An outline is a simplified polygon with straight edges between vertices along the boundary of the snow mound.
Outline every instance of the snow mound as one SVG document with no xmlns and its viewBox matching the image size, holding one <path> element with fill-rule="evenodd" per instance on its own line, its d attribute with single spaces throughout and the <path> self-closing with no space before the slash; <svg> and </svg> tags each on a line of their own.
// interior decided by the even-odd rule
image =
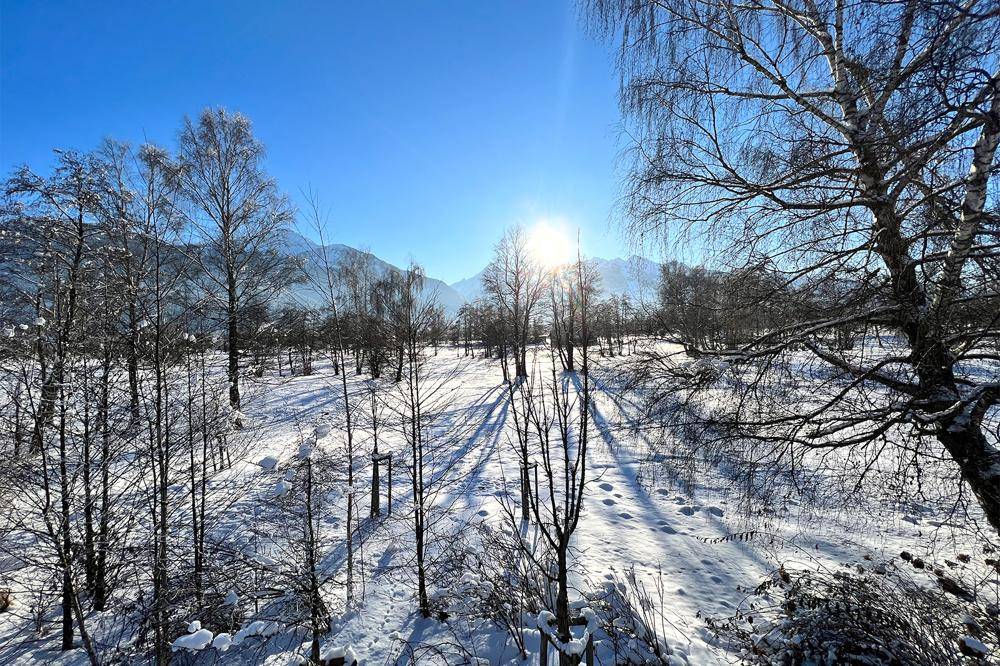
<svg viewBox="0 0 1000 666">
<path fill-rule="evenodd" d="M 239 630 L 232 638 L 232 644 L 239 645 L 249 638 L 254 637 L 268 638 L 279 631 L 279 627 L 276 622 L 270 621 L 259 620 L 254 622 Z"/>
<path fill-rule="evenodd" d="M 224 652 L 229 649 L 233 642 L 231 635 L 225 632 L 217 634 L 211 644 L 211 646 L 220 652 Z"/>
<path fill-rule="evenodd" d="M 346 665 L 361 663 L 351 645 L 346 645 L 341 647 L 326 648 L 321 653 L 321 660 L 326 661 L 338 658 L 343 658 Z"/>
<path fill-rule="evenodd" d="M 172 650 L 176 651 L 179 650 L 198 651 L 202 650 L 211 644 L 214 636 L 212 632 L 206 629 L 199 629 L 194 632 L 176 639 L 172 644 Z"/>
</svg>

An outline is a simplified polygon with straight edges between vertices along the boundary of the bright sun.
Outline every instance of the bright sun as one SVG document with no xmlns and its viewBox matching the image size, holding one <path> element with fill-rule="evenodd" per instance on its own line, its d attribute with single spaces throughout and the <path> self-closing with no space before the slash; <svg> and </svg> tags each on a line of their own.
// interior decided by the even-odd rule
<svg viewBox="0 0 1000 666">
<path fill-rule="evenodd" d="M 552 269 L 567 264 L 573 260 L 573 247 L 565 231 L 557 225 L 547 221 L 539 221 L 529 230 L 528 248 L 536 260 L 547 269 Z"/>
</svg>

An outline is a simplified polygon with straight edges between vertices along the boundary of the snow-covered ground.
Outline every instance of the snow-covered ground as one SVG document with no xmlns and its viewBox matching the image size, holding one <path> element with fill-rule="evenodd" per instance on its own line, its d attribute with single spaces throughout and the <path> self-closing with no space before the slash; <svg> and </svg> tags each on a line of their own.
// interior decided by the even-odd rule
<svg viewBox="0 0 1000 666">
<path fill-rule="evenodd" d="M 575 541 L 572 587 L 578 600 L 626 577 L 631 568 L 663 607 L 663 637 L 675 663 L 731 663 L 735 658 L 715 643 L 704 617 L 730 615 L 747 599 L 747 592 L 781 564 L 855 564 L 894 557 L 902 551 L 948 557 L 969 546 L 968 536 L 944 517 L 886 510 L 874 515 L 869 507 L 807 507 L 792 498 L 783 514 L 755 515 L 734 495 L 722 470 L 703 469 L 692 484 L 684 469 L 671 470 L 672 460 L 660 437 L 632 428 L 643 407 L 637 397 L 616 390 L 616 368 L 630 359 L 594 359 L 593 425 L 584 513 Z M 460 662 L 471 654 L 486 664 L 523 663 L 504 629 L 458 611 L 425 619 L 416 610 L 410 482 L 403 469 L 409 457 L 392 403 L 392 381 L 382 381 L 390 401 L 382 409 L 381 452 L 392 452 L 395 460 L 391 517 L 369 518 L 371 432 L 365 410 L 370 408 L 370 380 L 349 373 L 349 388 L 359 430 L 356 445 L 359 533 L 356 555 L 357 608 L 343 612 L 346 553 L 343 541 L 343 502 L 335 504 L 326 520 L 328 545 L 319 564 L 326 577 L 323 594 L 334 616 L 323 644 L 326 657 L 350 651 L 365 665 L 411 661 L 422 663 Z M 505 500 L 516 499 L 518 471 L 507 394 L 497 362 L 443 348 L 427 362 L 428 409 L 433 412 L 432 499 L 429 551 L 439 555 L 431 596 L 447 597 L 449 609 L 461 601 L 461 585 L 481 585 L 473 568 L 447 567 L 469 561 L 455 554 L 465 546 L 475 548 L 475 527 L 485 524 L 500 532 L 514 528 L 504 510 Z M 343 449 L 343 409 L 339 381 L 328 363 L 320 362 L 311 376 L 264 376 L 246 389 L 245 430 L 252 445 L 231 472 L 247 490 L 211 528 L 217 532 L 254 534 L 242 542 L 267 564 L 287 555 L 281 547 L 268 548 L 254 520 L 276 496 L 296 491 L 295 466 L 303 439 L 321 422 L 334 427 L 319 443 L 340 456 Z M 232 590 L 226 602 L 241 607 L 242 626 L 233 632 L 211 632 L 201 617 L 178 618 L 190 624 L 174 643 L 180 662 L 300 664 L 310 645 L 306 631 L 289 628 L 276 601 L 251 603 L 253 581 L 244 581 L 242 589 Z M 82 650 L 59 655 L 53 635 L 15 653 L 2 647 L 27 631 L 8 613 L 0 615 L 0 654 L 5 661 L 24 664 L 84 661 Z M 538 631 L 529 626 L 525 633 L 530 663 L 537 663 Z M 610 645 L 598 643 L 599 663 L 614 663 Z M 536 362 L 548 363 L 545 353 Z"/>
</svg>

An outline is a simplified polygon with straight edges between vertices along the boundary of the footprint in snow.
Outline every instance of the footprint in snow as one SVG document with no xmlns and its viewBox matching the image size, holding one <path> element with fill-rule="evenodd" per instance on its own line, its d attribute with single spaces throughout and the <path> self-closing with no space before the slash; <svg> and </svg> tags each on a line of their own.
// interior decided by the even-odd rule
<svg viewBox="0 0 1000 666">
<path fill-rule="evenodd" d="M 717 517 L 723 516 L 723 510 L 716 506 L 709 506 L 708 509 L 709 513 Z"/>
<path fill-rule="evenodd" d="M 602 490 L 609 491 L 613 490 L 614 488 L 613 484 L 607 483 L 601 483 L 599 486 Z"/>
<path fill-rule="evenodd" d="M 487 517 L 489 514 L 489 512 L 485 510 L 480 510 L 478 513 L 479 516 L 483 517 Z"/>
<path fill-rule="evenodd" d="M 689 506 L 682 506 L 679 511 L 683 514 L 687 516 L 692 516 L 695 511 L 693 507 Z"/>
<path fill-rule="evenodd" d="M 616 504 L 615 500 L 611 499 L 606 499 L 602 500 L 602 503 L 608 506 L 612 506 Z"/>
<path fill-rule="evenodd" d="M 664 525 L 660 528 L 662 532 L 669 534 L 677 534 L 677 531 L 675 529 L 668 525 Z"/>
<path fill-rule="evenodd" d="M 628 520 L 633 519 L 631 515 L 625 512 L 619 514 L 620 517 L 626 520 Z"/>
</svg>

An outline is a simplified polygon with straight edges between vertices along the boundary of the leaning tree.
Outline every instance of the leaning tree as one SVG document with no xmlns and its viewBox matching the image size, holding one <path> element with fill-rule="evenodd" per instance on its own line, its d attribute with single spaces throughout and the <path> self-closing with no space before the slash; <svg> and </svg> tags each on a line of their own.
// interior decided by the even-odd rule
<svg viewBox="0 0 1000 666">
<path fill-rule="evenodd" d="M 713 430 L 719 437 L 753 443 L 754 466 L 787 465 L 804 452 L 839 448 L 869 468 L 876 460 L 944 457 L 963 481 L 954 489 L 970 488 L 993 530 L 1000 530 L 1000 455 L 997 445 L 1000 226 L 995 175 L 1000 134 L 1000 7 L 995 0 L 965 0 L 954 2 L 858 0 L 592 0 L 589 16 L 604 35 L 620 39 L 621 102 L 635 140 L 625 199 L 630 231 L 641 237 L 687 238 L 719 268 L 776 276 L 767 290 L 742 289 L 743 308 L 763 299 L 786 303 L 785 317 L 726 349 L 707 349 L 691 344 L 683 356 L 703 355 L 696 367 L 661 355 L 647 366 L 647 376 L 685 375 L 691 380 L 719 379 L 741 394 L 714 412 Z M 859 335 L 861 346 L 837 344 L 846 327 Z"/>
</svg>

